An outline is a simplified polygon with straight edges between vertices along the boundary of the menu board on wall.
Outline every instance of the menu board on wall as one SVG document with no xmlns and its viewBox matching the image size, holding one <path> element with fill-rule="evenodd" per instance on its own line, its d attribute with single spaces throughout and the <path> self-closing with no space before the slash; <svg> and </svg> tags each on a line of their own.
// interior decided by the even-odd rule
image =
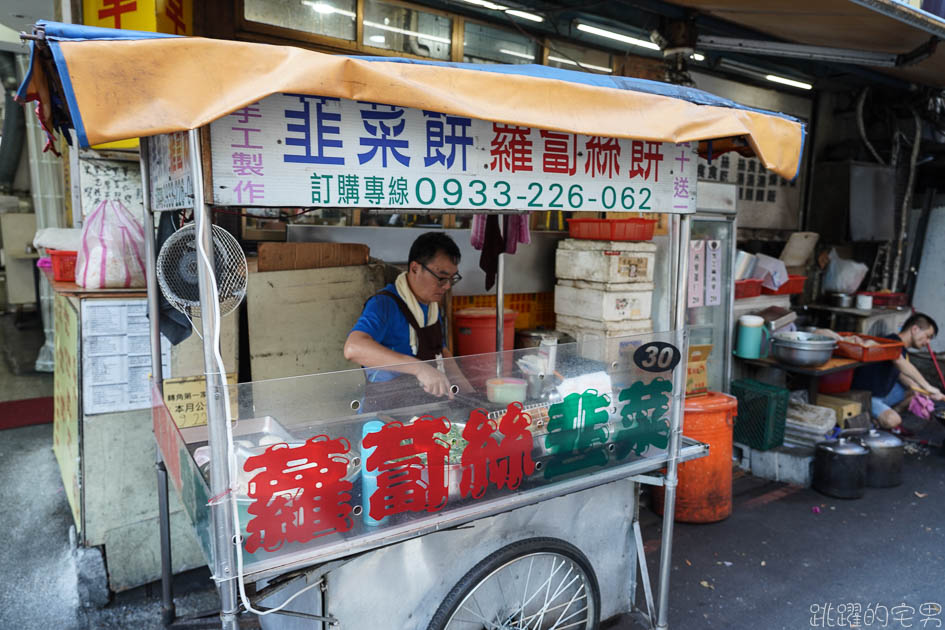
<svg viewBox="0 0 945 630">
<path fill-rule="evenodd" d="M 151 372 L 150 334 L 146 298 L 124 300 L 106 299 L 86 299 L 82 301 L 82 333 L 83 407 L 86 415 L 141 409 L 151 406 L 149 379 Z M 161 335 L 161 351 L 164 377 L 170 377 L 170 342 Z"/>
</svg>

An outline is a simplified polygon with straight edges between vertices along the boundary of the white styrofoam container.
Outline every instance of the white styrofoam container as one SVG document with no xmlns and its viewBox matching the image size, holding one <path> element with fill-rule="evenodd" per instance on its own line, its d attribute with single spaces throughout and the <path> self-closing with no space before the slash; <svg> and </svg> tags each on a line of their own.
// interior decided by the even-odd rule
<svg viewBox="0 0 945 630">
<path fill-rule="evenodd" d="M 598 334 L 603 337 L 615 337 L 652 332 L 652 319 L 635 320 L 607 321 L 592 320 L 584 318 L 565 315 L 557 315 L 556 320 L 556 329 L 561 331 L 580 330 Z"/>
<path fill-rule="evenodd" d="M 606 285 L 597 285 L 580 281 L 559 280 L 555 288 L 555 314 L 577 317 L 592 320 L 610 321 L 650 319 L 652 302 L 653 284 L 643 284 L 633 285 L 634 290 L 607 290 Z"/>
<path fill-rule="evenodd" d="M 565 239 L 559 242 L 556 252 L 556 277 L 560 279 L 570 279 L 609 283 L 649 283 L 653 281 L 656 245 L 649 242 L 598 241 L 575 239 Z"/>
<path fill-rule="evenodd" d="M 556 318 L 556 329 L 573 336 L 578 346 L 578 353 L 585 358 L 611 363 L 619 360 L 621 355 L 633 352 L 643 341 L 632 336 L 652 332 L 652 319 L 628 320 L 617 322 L 602 322 L 559 314 Z"/>
</svg>

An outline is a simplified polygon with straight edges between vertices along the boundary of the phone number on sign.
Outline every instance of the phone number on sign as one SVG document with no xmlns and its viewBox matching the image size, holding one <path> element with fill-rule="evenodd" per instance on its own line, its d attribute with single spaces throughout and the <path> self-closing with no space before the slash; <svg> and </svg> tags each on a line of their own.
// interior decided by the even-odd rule
<svg viewBox="0 0 945 630">
<path fill-rule="evenodd" d="M 580 184 L 564 185 L 555 182 L 546 186 L 538 182 L 529 183 L 526 190 L 514 189 L 512 184 L 501 179 L 490 184 L 483 180 L 473 179 L 464 184 L 456 178 L 447 179 L 440 184 L 428 177 L 418 179 L 414 188 L 416 203 L 421 206 L 443 205 L 450 206 L 469 205 L 474 207 L 491 206 L 502 208 L 507 206 L 543 209 L 580 209 L 591 203 L 599 204 L 606 209 L 653 211 L 651 204 L 652 192 L 650 188 L 629 186 L 619 187 L 607 185 L 597 192 L 586 189 Z"/>
</svg>

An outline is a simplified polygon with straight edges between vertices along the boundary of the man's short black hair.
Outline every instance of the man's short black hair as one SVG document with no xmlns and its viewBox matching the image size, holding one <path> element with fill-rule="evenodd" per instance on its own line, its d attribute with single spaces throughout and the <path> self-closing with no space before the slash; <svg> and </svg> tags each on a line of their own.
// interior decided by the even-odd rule
<svg viewBox="0 0 945 630">
<path fill-rule="evenodd" d="M 917 325 L 922 329 L 933 328 L 933 336 L 937 336 L 938 332 L 938 326 L 934 319 L 924 313 L 916 312 L 907 319 L 903 324 L 900 330 L 902 332 L 908 331 L 913 325 Z"/>
<path fill-rule="evenodd" d="M 461 257 L 460 249 L 450 236 L 442 232 L 428 232 L 417 237 L 410 249 L 408 263 L 416 261 L 422 264 L 427 264 L 440 252 L 446 255 L 454 265 L 458 265 Z"/>
</svg>

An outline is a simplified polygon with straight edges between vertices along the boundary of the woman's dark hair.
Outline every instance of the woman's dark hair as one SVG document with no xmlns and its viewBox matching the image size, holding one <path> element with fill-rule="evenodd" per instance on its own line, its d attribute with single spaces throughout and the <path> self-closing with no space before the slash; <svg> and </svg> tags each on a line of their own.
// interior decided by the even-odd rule
<svg viewBox="0 0 945 630">
<path fill-rule="evenodd" d="M 933 337 L 938 335 L 938 326 L 934 319 L 924 313 L 916 312 L 907 319 L 902 325 L 900 330 L 903 332 L 909 330 L 913 325 L 917 325 L 922 329 L 933 328 Z"/>
<path fill-rule="evenodd" d="M 422 264 L 429 263 L 440 251 L 448 257 L 454 265 L 458 265 L 460 261 L 461 255 L 459 248 L 450 236 L 442 232 L 428 232 L 419 236 L 413 243 L 409 252 L 408 263 L 416 261 Z"/>
</svg>

